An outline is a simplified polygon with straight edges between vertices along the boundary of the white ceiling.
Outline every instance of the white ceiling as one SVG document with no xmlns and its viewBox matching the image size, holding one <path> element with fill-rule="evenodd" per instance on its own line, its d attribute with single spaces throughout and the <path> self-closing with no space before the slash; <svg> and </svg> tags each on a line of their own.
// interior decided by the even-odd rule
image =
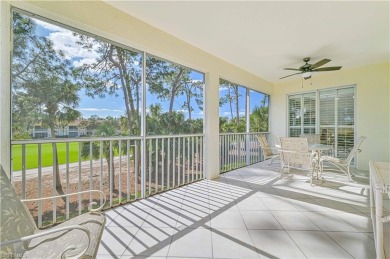
<svg viewBox="0 0 390 259">
<path fill-rule="evenodd" d="M 306 1 L 297 2 L 289 1 L 279 2 L 251 1 L 247 2 L 235 1 L 105 1 L 110 5 L 199 48 L 261 77 L 271 82 L 281 82 L 278 78 L 293 73 L 283 70 L 284 67 L 298 67 L 304 64 L 302 60 L 305 57 L 312 57 L 311 64 L 324 58 L 333 60 L 324 66 L 343 66 L 344 69 L 382 62 L 389 61 L 389 1 L 377 2 L 334 2 Z M 321 72 L 325 73 L 338 73 L 336 72 Z"/>
</svg>

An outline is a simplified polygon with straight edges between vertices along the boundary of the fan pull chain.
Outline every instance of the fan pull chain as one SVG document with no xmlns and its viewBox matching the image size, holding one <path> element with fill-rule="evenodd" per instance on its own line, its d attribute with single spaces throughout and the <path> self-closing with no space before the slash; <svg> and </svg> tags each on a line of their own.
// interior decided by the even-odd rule
<svg viewBox="0 0 390 259">
<path fill-rule="evenodd" d="M 301 77 L 302 83 L 302 90 L 303 88 L 303 77 Z"/>
</svg>

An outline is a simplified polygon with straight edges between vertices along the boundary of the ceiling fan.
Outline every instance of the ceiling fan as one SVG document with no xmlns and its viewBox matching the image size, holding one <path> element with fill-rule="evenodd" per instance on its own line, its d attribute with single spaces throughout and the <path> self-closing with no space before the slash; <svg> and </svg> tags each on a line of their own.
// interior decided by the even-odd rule
<svg viewBox="0 0 390 259">
<path fill-rule="evenodd" d="M 296 73 L 280 78 L 281 79 L 295 75 L 300 74 L 302 74 L 302 76 L 305 80 L 311 78 L 312 73 L 315 72 L 333 71 L 342 69 L 341 68 L 341 66 L 327 67 L 320 68 L 318 67 L 322 66 L 331 61 L 330 59 L 323 59 L 313 64 L 309 64 L 308 62 L 309 62 L 311 58 L 307 57 L 302 60 L 306 63 L 297 69 L 293 68 L 284 68 L 284 70 L 289 70 L 298 71 L 300 72 Z"/>
</svg>

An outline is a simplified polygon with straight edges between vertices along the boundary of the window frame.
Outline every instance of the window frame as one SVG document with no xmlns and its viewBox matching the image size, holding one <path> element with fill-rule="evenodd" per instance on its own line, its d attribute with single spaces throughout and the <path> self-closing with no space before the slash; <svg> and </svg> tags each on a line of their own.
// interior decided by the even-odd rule
<svg viewBox="0 0 390 259">
<path fill-rule="evenodd" d="M 286 136 L 290 136 L 290 130 L 292 127 L 290 125 L 290 115 L 289 117 L 290 110 L 289 101 L 291 96 L 300 96 L 301 100 L 301 112 L 303 109 L 303 96 L 306 94 L 315 93 L 316 98 L 316 102 L 315 104 L 316 108 L 315 115 L 316 113 L 315 133 L 319 134 L 321 129 L 320 120 L 321 120 L 320 115 L 320 92 L 327 91 L 337 91 L 345 89 L 353 89 L 354 107 L 354 121 L 353 125 L 349 126 L 343 125 L 339 125 L 337 115 L 338 117 L 338 111 L 335 112 L 335 123 L 333 126 L 335 129 L 335 135 L 337 135 L 337 128 L 352 128 L 354 132 L 353 137 L 355 142 L 358 135 L 357 114 L 358 113 L 357 108 L 357 84 L 353 84 L 349 85 L 339 86 L 333 87 L 323 88 L 310 91 L 299 92 L 287 94 L 286 97 Z M 304 126 L 303 115 L 301 121 L 301 126 L 294 126 L 293 128 L 301 128 L 301 134 L 304 134 Z M 335 105 L 335 109 L 337 109 L 337 105 Z"/>
<path fill-rule="evenodd" d="M 70 26 L 67 20 L 65 24 L 61 18 L 62 17 L 53 17 L 51 13 L 38 14 L 40 10 L 28 11 L 12 4 L 9 9 L 10 13 L 9 20 L 10 18 L 10 60 L 12 60 L 14 40 L 12 22 L 14 13 L 19 13 L 28 17 L 42 21 L 76 33 L 87 36 L 106 43 L 114 45 L 128 51 L 142 55 L 142 71 L 141 75 L 142 81 L 140 88 L 141 96 L 140 100 L 141 104 L 140 110 L 141 116 L 141 127 L 139 136 L 146 137 L 151 136 L 146 133 L 146 115 L 147 117 L 146 96 L 147 92 L 146 85 L 146 65 L 147 57 L 158 59 L 162 61 L 171 63 L 171 64 L 203 74 L 203 89 L 202 87 L 203 102 L 204 106 L 206 102 L 206 75 L 207 71 L 202 71 L 201 69 L 195 68 L 185 64 L 186 62 L 181 63 L 175 60 L 170 60 L 162 55 L 160 56 L 141 48 L 135 48 L 123 43 L 119 41 L 111 40 L 107 37 L 99 35 L 95 33 L 91 33 L 92 29 L 84 26 L 81 24 L 77 24 L 81 29 L 71 25 Z M 205 134 L 206 125 L 205 111 L 202 116 L 203 124 L 203 132 L 200 134 Z M 12 122 L 12 109 L 10 109 L 10 118 Z M 9 88 L 13 88 L 10 80 Z M 179 136 L 184 134 L 174 134 Z M 12 138 L 12 131 L 11 133 L 11 140 Z M 11 90 L 12 95 L 12 89 Z"/>
<path fill-rule="evenodd" d="M 250 107 L 251 103 L 250 92 L 253 91 L 257 93 L 263 94 L 264 96 L 268 96 L 268 118 L 267 125 L 268 131 L 264 133 L 269 133 L 270 131 L 270 122 L 271 118 L 270 114 L 271 108 L 271 95 L 257 90 L 243 85 L 239 83 L 237 83 L 233 81 L 220 76 L 219 78 L 219 82 L 222 80 L 235 85 L 238 87 L 241 87 L 245 89 L 245 112 L 246 128 L 245 132 L 240 132 L 243 133 L 250 133 L 250 118 L 251 112 Z M 224 133 L 241 133 L 239 132 L 219 132 L 219 134 Z M 221 96 L 219 90 L 218 101 L 220 101 Z M 218 114 L 219 118 L 221 117 L 219 114 L 220 108 L 219 106 Z M 219 84 L 220 88 L 221 84 Z"/>
</svg>

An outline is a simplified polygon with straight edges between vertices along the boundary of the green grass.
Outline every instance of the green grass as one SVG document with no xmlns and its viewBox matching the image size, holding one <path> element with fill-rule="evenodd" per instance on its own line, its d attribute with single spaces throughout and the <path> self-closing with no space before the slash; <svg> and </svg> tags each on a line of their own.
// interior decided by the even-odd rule
<svg viewBox="0 0 390 259">
<path fill-rule="evenodd" d="M 38 144 L 27 144 L 25 154 L 26 152 L 26 169 L 32 169 L 38 167 Z M 52 144 L 48 143 L 46 144 L 42 144 L 41 147 L 42 167 L 51 166 L 53 165 L 53 159 Z M 22 145 L 12 145 L 12 160 L 13 170 L 17 171 L 22 169 Z M 69 144 L 69 161 L 70 163 L 78 161 L 78 142 L 73 142 Z M 60 165 L 66 163 L 66 143 L 57 143 L 57 147 L 58 159 Z M 81 160 L 86 160 L 89 158 L 83 159 Z"/>
</svg>

